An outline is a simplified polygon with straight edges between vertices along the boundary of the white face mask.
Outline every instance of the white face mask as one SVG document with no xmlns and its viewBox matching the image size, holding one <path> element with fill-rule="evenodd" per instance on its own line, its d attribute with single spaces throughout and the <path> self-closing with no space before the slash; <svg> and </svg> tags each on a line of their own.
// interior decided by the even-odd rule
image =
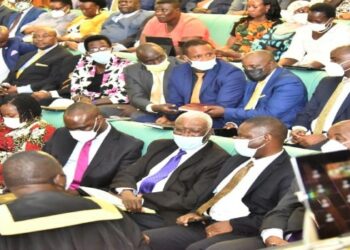
<svg viewBox="0 0 350 250">
<path fill-rule="evenodd" d="M 307 23 L 308 14 L 306 13 L 297 13 L 293 15 L 292 18 L 292 19 L 294 23 L 303 24 L 307 24 L 308 22 Z"/>
<path fill-rule="evenodd" d="M 332 24 L 332 22 L 330 21 L 325 22 L 327 23 L 314 23 L 308 22 L 308 25 L 312 31 L 321 33 L 326 31 L 327 30 L 329 29 Z"/>
<path fill-rule="evenodd" d="M 12 129 L 16 129 L 22 127 L 26 124 L 26 122 L 22 122 L 21 124 L 20 120 L 21 119 L 17 117 L 11 118 L 13 117 L 3 117 L 4 123 L 5 126 Z"/>
<path fill-rule="evenodd" d="M 169 62 L 166 57 L 161 63 L 153 65 L 149 65 L 145 64 L 144 65 L 148 71 L 153 72 L 161 72 L 165 71 L 168 67 L 170 63 Z"/>
<path fill-rule="evenodd" d="M 331 139 L 321 147 L 321 151 L 325 153 L 330 152 L 340 151 L 343 150 L 347 150 L 347 147 L 338 141 L 334 140 L 335 139 Z M 344 144 L 348 142 L 347 140 Z"/>
<path fill-rule="evenodd" d="M 350 70 L 350 68 L 349 68 L 345 70 L 343 68 L 341 65 L 342 65 L 350 61 L 350 60 L 346 60 L 348 61 L 345 61 L 340 64 L 333 62 L 327 63 L 325 67 L 325 70 L 328 76 L 336 77 L 340 76 L 344 76 L 345 72 L 349 70 Z"/>
<path fill-rule="evenodd" d="M 98 127 L 96 131 L 95 130 L 96 122 L 97 120 L 95 118 L 95 123 L 92 130 L 88 131 L 78 130 L 69 130 L 69 132 L 73 138 L 79 142 L 84 143 L 85 143 L 92 140 L 97 136 L 97 132 L 100 128 L 100 126 Z"/>
<path fill-rule="evenodd" d="M 175 143 L 176 143 L 179 148 L 185 151 L 192 150 L 198 148 L 204 144 L 203 139 L 206 136 L 197 136 L 199 137 L 191 136 L 183 136 L 175 134 L 173 134 Z"/>
<path fill-rule="evenodd" d="M 209 70 L 211 69 L 217 64 L 216 59 L 217 58 L 213 58 L 213 59 L 206 61 L 192 61 L 191 59 L 191 67 L 192 67 L 198 70 L 203 71 Z"/>
<path fill-rule="evenodd" d="M 62 10 L 52 10 L 51 12 L 51 16 L 54 18 L 59 18 L 64 16 L 65 14 L 66 13 Z"/>
<path fill-rule="evenodd" d="M 107 64 L 109 63 L 111 59 L 113 54 L 112 55 L 111 50 L 108 50 L 104 51 L 100 51 L 90 54 L 91 58 L 96 62 L 100 64 Z"/>
<path fill-rule="evenodd" d="M 257 148 L 250 148 L 249 145 L 250 142 L 259 138 L 263 136 L 260 136 L 253 139 L 233 139 L 233 141 L 235 149 L 238 153 L 239 154 L 246 157 L 250 157 L 250 158 L 254 157 L 258 149 L 259 149 L 265 146 L 265 144 Z"/>
<path fill-rule="evenodd" d="M 15 5 L 16 10 L 20 12 L 21 12 L 31 7 L 32 6 L 31 3 L 27 2 L 17 2 Z"/>
</svg>

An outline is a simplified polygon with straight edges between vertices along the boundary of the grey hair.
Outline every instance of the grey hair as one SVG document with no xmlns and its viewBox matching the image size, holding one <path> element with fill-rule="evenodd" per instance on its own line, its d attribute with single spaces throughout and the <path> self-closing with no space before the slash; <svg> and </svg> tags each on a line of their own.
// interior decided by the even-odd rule
<svg viewBox="0 0 350 250">
<path fill-rule="evenodd" d="M 200 119 L 206 121 L 207 125 L 207 132 L 209 132 L 212 127 L 213 123 L 213 121 L 211 117 L 207 114 L 203 112 L 197 111 L 189 111 L 182 114 L 177 118 L 185 118 L 196 119 L 194 118 Z"/>
</svg>

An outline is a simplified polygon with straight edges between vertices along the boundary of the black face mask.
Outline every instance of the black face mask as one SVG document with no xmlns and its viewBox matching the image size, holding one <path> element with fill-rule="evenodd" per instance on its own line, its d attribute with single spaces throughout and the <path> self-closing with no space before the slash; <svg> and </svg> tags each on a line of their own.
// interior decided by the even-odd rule
<svg viewBox="0 0 350 250">
<path fill-rule="evenodd" d="M 256 68 L 254 69 L 249 69 L 251 70 L 244 69 L 244 71 L 248 79 L 250 79 L 252 81 L 259 81 L 264 80 L 267 76 L 268 74 L 264 72 L 264 69 L 262 68 Z"/>
</svg>

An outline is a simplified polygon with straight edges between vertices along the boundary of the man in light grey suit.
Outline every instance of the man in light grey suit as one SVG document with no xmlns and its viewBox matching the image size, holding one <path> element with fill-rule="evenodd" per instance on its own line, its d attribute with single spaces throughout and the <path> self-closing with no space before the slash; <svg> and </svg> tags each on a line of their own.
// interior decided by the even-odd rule
<svg viewBox="0 0 350 250">
<path fill-rule="evenodd" d="M 167 57 L 165 51 L 159 45 L 152 43 L 144 43 L 137 48 L 136 53 L 139 62 L 129 66 L 124 69 L 126 88 L 130 102 L 135 108 L 140 109 L 131 115 L 131 118 L 136 121 L 143 122 L 153 122 L 160 117 L 162 113 L 170 112 L 174 109 L 174 105 L 166 104 L 165 99 L 168 81 L 169 76 L 174 66 L 175 66 L 179 63 L 175 58 Z"/>
<path fill-rule="evenodd" d="M 105 22 L 102 27 L 101 34 L 106 36 L 110 39 L 112 43 L 118 43 L 123 45 L 126 47 L 132 47 L 137 39 L 138 39 L 138 35 L 149 18 L 149 17 L 153 16 L 153 12 L 140 9 L 140 0 L 119 0 L 118 4 L 119 12 L 113 13 Z"/>
</svg>

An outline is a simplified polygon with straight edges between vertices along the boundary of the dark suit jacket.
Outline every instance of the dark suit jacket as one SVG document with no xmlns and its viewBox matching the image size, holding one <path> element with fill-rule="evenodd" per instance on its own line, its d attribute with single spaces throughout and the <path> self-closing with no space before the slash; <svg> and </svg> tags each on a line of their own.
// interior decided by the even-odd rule
<svg viewBox="0 0 350 250">
<path fill-rule="evenodd" d="M 213 3 L 212 1 L 208 7 L 208 10 L 211 10 L 211 14 L 226 14 L 230 7 L 232 2 L 232 0 L 214 0 Z M 187 12 L 191 12 L 194 8 L 196 8 L 197 3 L 201 2 L 199 1 L 201 0 L 189 0 L 186 5 L 186 10 Z"/>
<path fill-rule="evenodd" d="M 125 80 L 126 84 L 125 87 L 127 91 L 130 102 L 133 106 L 145 111 L 147 105 L 151 104 L 150 99 L 151 92 L 153 84 L 153 78 L 151 73 L 146 68 L 142 63 L 135 63 L 137 64 L 130 65 L 124 68 Z M 163 86 L 164 94 L 166 97 L 167 93 L 168 79 L 170 74 L 172 70 L 179 62 L 175 58 L 169 57 L 168 59 L 170 63 L 164 74 L 163 81 Z"/>
<path fill-rule="evenodd" d="M 141 151 L 143 146 L 143 142 L 130 136 L 120 132 L 113 128 L 110 131 L 93 158 L 84 174 L 81 184 L 82 186 L 86 186 L 98 188 L 108 188 L 117 172 L 121 169 L 128 166 L 138 159 L 141 155 Z M 51 139 L 46 144 L 42 150 L 52 155 L 64 166 L 67 162 L 76 145 L 77 141 L 72 138 L 67 128 L 58 128 Z"/>
<path fill-rule="evenodd" d="M 259 176 L 248 190 L 242 199 L 243 203 L 249 208 L 250 213 L 248 216 L 236 218 L 229 221 L 234 229 L 233 232 L 236 235 L 251 236 L 255 236 L 259 235 L 259 231 L 264 215 L 275 207 L 279 201 L 286 193 L 294 176 L 289 155 L 284 151 L 280 156 L 271 163 Z M 250 159 L 239 155 L 235 155 L 226 161 L 213 184 L 207 191 L 205 201 L 209 200 L 213 195 L 212 191 L 219 185 L 222 180 L 236 168 L 244 162 Z"/>
<path fill-rule="evenodd" d="M 298 114 L 294 125 L 298 125 L 306 127 L 307 129 L 311 129 L 311 125 L 312 121 L 318 117 L 327 102 L 337 87 L 340 82 L 342 81 L 342 77 L 326 77 L 321 80 L 309 102 L 307 104 L 303 111 Z M 350 96 L 349 94 L 343 103 L 337 113 L 333 122 L 333 124 L 338 122 L 344 120 L 350 119 Z"/>
<path fill-rule="evenodd" d="M 14 69 L 16 64 L 20 57 L 21 56 L 29 52 L 35 51 L 38 49 L 33 45 L 28 43 L 22 42 L 20 38 L 15 37 L 9 39 L 6 45 L 2 50 L 2 56 L 7 66 L 10 70 Z"/>
<path fill-rule="evenodd" d="M 302 81 L 295 75 L 286 69 L 278 67 L 267 82 L 263 90 L 255 109 L 249 110 L 245 110 L 244 108 L 249 101 L 256 87 L 257 83 L 255 82 L 250 82 L 247 84 L 243 100 L 240 104 L 238 108 L 226 108 L 224 116 L 226 121 L 233 121 L 238 124 L 250 118 L 258 116 L 272 116 L 277 118 L 284 122 L 287 127 L 291 127 L 295 119 L 297 113 L 303 109 L 307 101 L 307 91 Z"/>
<path fill-rule="evenodd" d="M 9 82 L 10 84 L 18 86 L 22 86 L 30 84 L 33 91 L 46 90 L 54 90 L 58 89 L 61 83 L 62 76 L 60 70 L 62 66 L 62 61 L 68 57 L 73 57 L 66 49 L 60 46 L 57 46 L 51 50 L 40 58 L 34 63 L 27 67 L 17 80 L 16 78 L 16 74 L 19 69 L 32 57 L 37 53 L 35 52 L 30 52 L 20 57 L 14 69 L 15 70 L 11 70 L 5 82 Z M 69 77 L 67 76 L 65 79 Z"/>
<path fill-rule="evenodd" d="M 20 31 L 23 26 L 37 19 L 39 15 L 47 11 L 41 8 L 32 7 L 26 14 L 23 18 L 18 25 L 15 35 L 21 38 L 25 35 Z M 16 18 L 20 13 L 18 12 L 14 12 L 9 16 L 5 26 L 7 26 L 9 29 L 11 25 L 15 20 Z"/>
<path fill-rule="evenodd" d="M 295 193 L 295 192 L 299 191 L 296 181 L 294 180 L 291 185 L 288 191 L 285 195 L 279 202 L 278 204 L 273 210 L 266 214 L 261 227 L 262 230 L 267 229 L 274 228 L 278 228 L 283 230 L 285 234 L 290 232 L 294 232 L 302 230 L 303 225 L 304 211 L 305 210 L 303 204 L 299 202 Z"/>
<path fill-rule="evenodd" d="M 210 140 L 207 145 L 195 154 L 176 169 L 166 183 L 163 192 L 159 192 L 143 194 L 144 202 L 144 206 L 157 210 L 158 214 L 164 218 L 168 224 L 175 224 L 176 218 L 181 215 L 188 212 L 203 202 L 200 198 L 201 194 L 215 178 L 223 163 L 229 156 L 225 151 Z M 151 169 L 165 158 L 175 151 L 178 147 L 173 140 L 159 140 L 152 143 L 149 147 L 146 155 L 140 159 L 131 166 L 119 172 L 113 182 L 112 187 L 128 187 L 136 189 L 136 185 L 143 177 L 147 176 Z"/>
<path fill-rule="evenodd" d="M 6 26 L 6 25 L 8 21 L 9 16 L 13 13 L 15 13 L 15 11 L 3 5 L 1 5 L 0 8 L 0 25 Z"/>
<path fill-rule="evenodd" d="M 237 107 L 241 101 L 243 96 L 246 83 L 245 77 L 242 71 L 236 67 L 228 63 L 218 59 L 214 68 L 206 72 L 200 92 L 200 102 L 204 104 L 215 105 L 219 105 L 226 108 L 229 107 Z M 189 63 L 187 63 L 176 66 L 173 70 L 170 76 L 166 98 L 167 103 L 176 104 L 177 107 L 190 103 L 193 89 L 195 82 L 193 70 Z M 224 123 L 223 119 L 219 118 L 220 119 L 214 119 L 214 127 L 216 128 L 223 127 Z"/>
</svg>

